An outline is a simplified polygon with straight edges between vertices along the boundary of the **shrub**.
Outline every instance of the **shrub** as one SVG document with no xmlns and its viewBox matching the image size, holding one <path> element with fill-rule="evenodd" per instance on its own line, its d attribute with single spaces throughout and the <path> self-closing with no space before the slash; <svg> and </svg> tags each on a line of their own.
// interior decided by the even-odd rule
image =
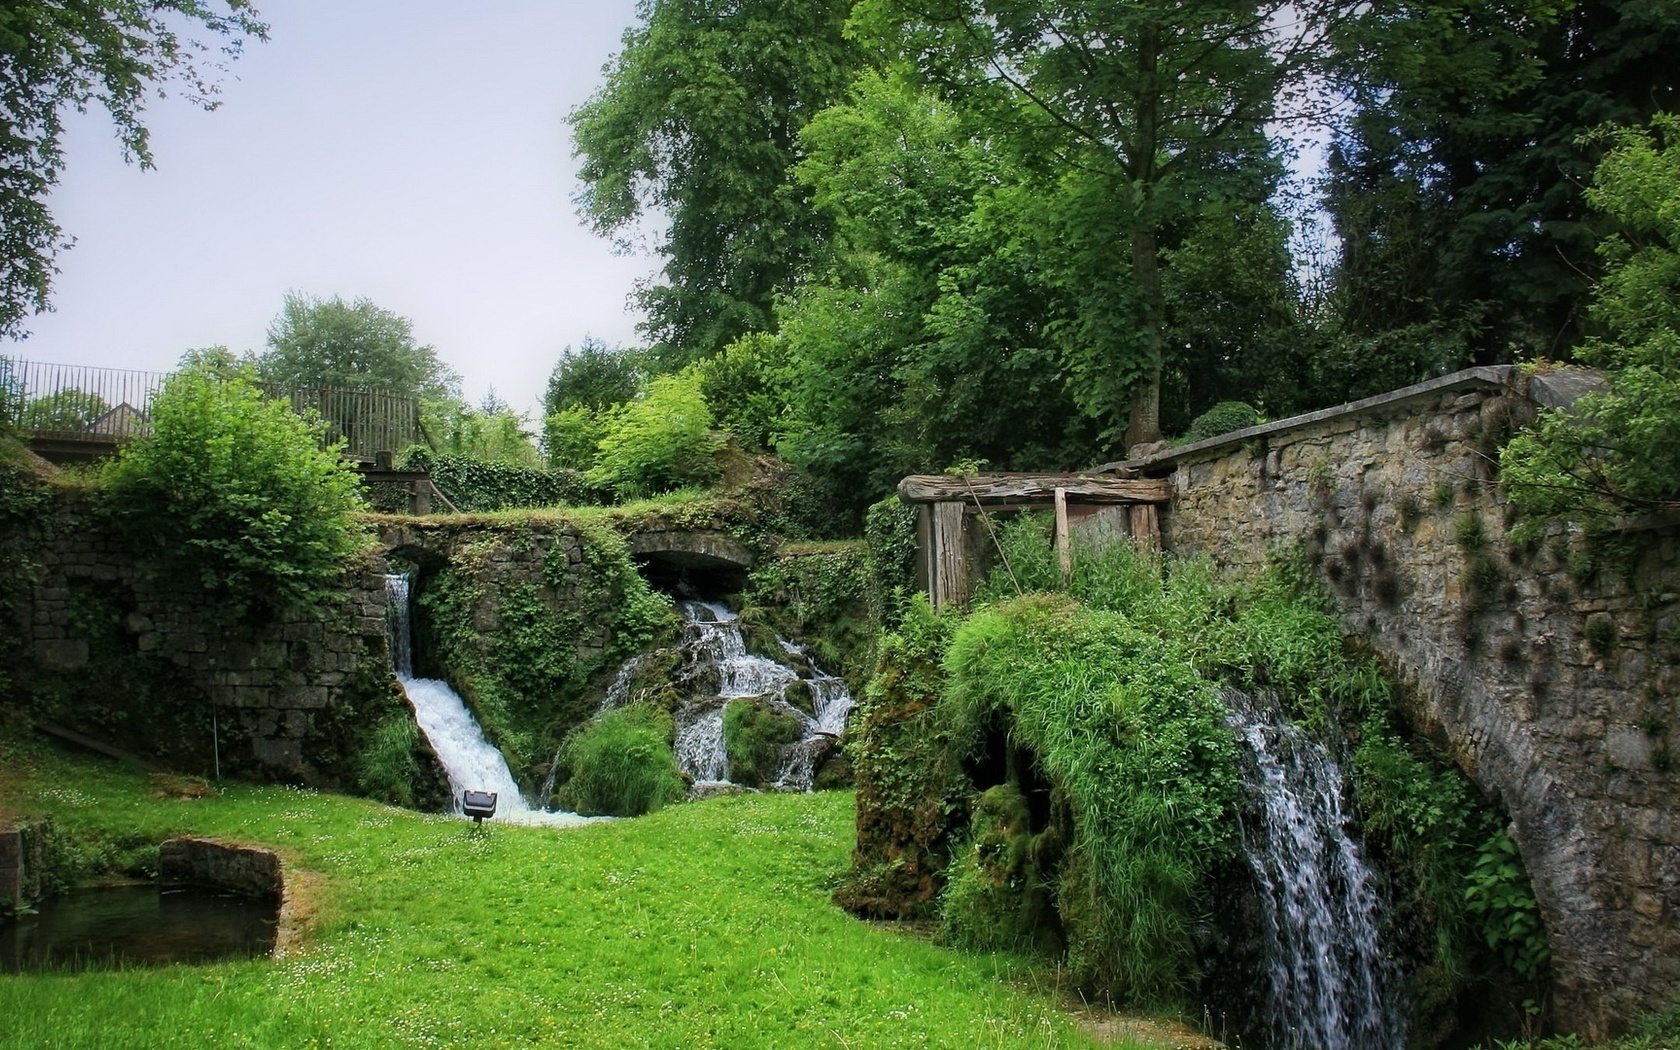
<svg viewBox="0 0 1680 1050">
<path fill-rule="evenodd" d="M 1225 711 L 1213 686 L 1161 644 L 1161 638 L 1114 613 L 1083 606 L 1063 596 L 1040 594 L 978 611 L 956 631 L 944 664 L 949 679 L 938 709 L 955 751 L 971 758 L 980 757 L 989 731 L 1002 726 L 1011 745 L 1028 748 L 1049 785 L 1067 799 L 1067 854 L 1055 874 L 1057 906 L 1067 940 L 1067 964 L 1081 985 L 1144 1002 L 1168 1000 L 1184 989 L 1194 970 L 1192 927 L 1208 904 L 1209 880 L 1214 867 L 1235 855 L 1235 808 L 1240 788 L 1235 737 L 1225 723 Z M 1052 871 L 1039 867 L 1035 877 L 1051 878 Z"/>
<path fill-rule="evenodd" d="M 662 376 L 652 382 L 646 396 L 606 413 L 605 432 L 599 443 L 597 466 L 587 474 L 590 482 L 612 488 L 624 499 L 662 494 L 685 486 L 709 484 L 720 475 L 713 456 L 722 448 L 723 440 L 711 430 L 713 418 L 699 387 L 698 375 L 692 371 L 674 376 Z"/>
<path fill-rule="evenodd" d="M 1244 402 L 1229 401 L 1216 404 L 1193 421 L 1185 438 L 1190 442 L 1200 441 L 1234 431 L 1258 425 L 1263 420 L 1258 410 Z"/>
<path fill-rule="evenodd" d="M 608 711 L 570 736 L 561 748 L 560 763 L 570 775 L 557 794 L 556 801 L 565 808 L 587 815 L 639 816 L 684 798 L 685 785 L 678 771 L 672 746 L 673 723 L 669 714 L 650 705 L 633 705 Z"/>
<path fill-rule="evenodd" d="M 729 780 L 750 786 L 767 783 L 775 776 L 783 750 L 802 736 L 803 728 L 799 721 L 790 716 L 774 712 L 751 701 L 735 701 L 726 708 L 723 731 L 725 750 L 729 759 Z"/>
<path fill-rule="evenodd" d="M 605 433 L 604 414 L 581 403 L 550 413 L 544 418 L 542 441 L 546 460 L 551 468 L 587 471 L 597 466 L 598 446 Z"/>
<path fill-rule="evenodd" d="M 357 478 L 333 447 L 321 448 L 322 425 L 296 415 L 284 400 L 267 401 L 245 374 L 190 367 L 172 377 L 153 401 L 151 432 L 133 441 L 105 470 L 110 507 L 127 535 L 144 554 L 159 553 L 234 616 L 259 615 L 318 601 L 345 569 L 348 558 L 367 549 L 368 541 L 357 516 L 366 509 Z"/>
<path fill-rule="evenodd" d="M 457 509 L 464 512 L 492 511 L 515 508 L 535 508 L 596 503 L 600 501 L 604 493 L 588 484 L 577 470 L 548 470 L 503 462 L 493 462 L 464 456 L 440 455 L 419 446 L 408 451 L 403 459 L 405 468 L 429 471 L 433 482 Z"/>
<path fill-rule="evenodd" d="M 415 784 L 422 772 L 414 754 L 420 737 L 419 727 L 407 710 L 390 715 L 378 725 L 367 748 L 357 757 L 356 786 L 367 796 L 395 805 L 411 807 L 415 804 Z"/>
</svg>

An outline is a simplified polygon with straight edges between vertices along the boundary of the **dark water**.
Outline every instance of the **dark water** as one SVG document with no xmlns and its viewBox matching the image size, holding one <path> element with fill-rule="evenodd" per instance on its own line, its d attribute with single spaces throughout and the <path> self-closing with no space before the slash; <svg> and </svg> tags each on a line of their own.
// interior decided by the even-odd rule
<svg viewBox="0 0 1680 1050">
<path fill-rule="evenodd" d="M 160 888 L 154 885 L 77 890 L 39 903 L 36 914 L 23 915 L 0 924 L 0 973 L 124 966 L 153 966 L 266 956 L 275 945 L 277 916 L 275 904 L 207 890 L 187 888 Z"/>
</svg>

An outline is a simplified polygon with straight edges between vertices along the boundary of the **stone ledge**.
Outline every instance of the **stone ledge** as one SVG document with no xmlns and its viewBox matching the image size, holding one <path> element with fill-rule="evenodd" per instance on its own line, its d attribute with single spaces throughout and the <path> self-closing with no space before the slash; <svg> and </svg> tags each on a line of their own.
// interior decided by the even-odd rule
<svg viewBox="0 0 1680 1050">
<path fill-rule="evenodd" d="M 301 942 L 313 910 L 313 893 L 317 880 L 307 873 L 289 869 L 277 852 L 263 847 L 206 838 L 184 837 L 165 841 L 160 845 L 159 864 L 161 881 L 211 888 L 279 903 L 274 958 L 293 953 Z"/>
</svg>

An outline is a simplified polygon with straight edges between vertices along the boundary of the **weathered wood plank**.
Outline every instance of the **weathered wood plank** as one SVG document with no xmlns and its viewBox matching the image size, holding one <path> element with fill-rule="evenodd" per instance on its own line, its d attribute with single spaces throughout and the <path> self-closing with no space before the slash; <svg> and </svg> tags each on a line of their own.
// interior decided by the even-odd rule
<svg viewBox="0 0 1680 1050">
<path fill-rule="evenodd" d="M 960 502 L 942 501 L 934 504 L 932 519 L 933 546 L 932 557 L 933 577 L 930 595 L 934 609 L 966 606 L 969 595 L 963 507 Z"/>
<path fill-rule="evenodd" d="M 1170 500 L 1170 482 L 1165 479 L 1126 479 L 1096 475 L 1015 473 L 985 473 L 970 476 L 946 475 L 920 475 L 905 477 L 899 484 L 897 492 L 902 501 L 913 504 L 954 500 L 970 502 L 977 498 L 982 504 L 1013 501 L 1052 500 L 1057 489 L 1063 489 L 1069 498 L 1080 502 L 1137 503 L 1164 503 Z"/>
<path fill-rule="evenodd" d="M 1072 563 L 1069 532 L 1068 509 L 1065 488 L 1058 487 L 1054 490 L 1055 506 L 1055 543 L 1058 559 L 1061 579 L 1065 587 L 1071 577 Z"/>
</svg>

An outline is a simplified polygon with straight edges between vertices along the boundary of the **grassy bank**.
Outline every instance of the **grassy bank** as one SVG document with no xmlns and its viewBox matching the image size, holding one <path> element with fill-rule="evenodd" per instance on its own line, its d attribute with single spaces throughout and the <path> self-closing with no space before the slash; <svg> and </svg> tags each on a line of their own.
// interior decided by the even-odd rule
<svg viewBox="0 0 1680 1050">
<path fill-rule="evenodd" d="M 228 786 L 220 797 L 191 801 L 155 797 L 145 778 L 103 762 L 67 756 L 0 726 L 0 813 L 47 814 L 92 857 L 144 863 L 149 845 L 176 833 L 207 834 L 275 846 L 297 867 L 316 874 L 313 929 L 299 950 L 280 960 L 119 972 L 0 976 L 0 1046 L 40 1048 L 343 1047 L 836 1047 L 1076 1047 L 1094 1044 L 1061 1013 L 1044 974 L 1011 957 L 960 954 L 850 918 L 828 900 L 853 846 L 850 795 L 722 797 L 630 821 L 566 830 L 493 826 L 476 835 L 465 822 L 410 813 L 354 799 L 272 787 Z"/>
</svg>

